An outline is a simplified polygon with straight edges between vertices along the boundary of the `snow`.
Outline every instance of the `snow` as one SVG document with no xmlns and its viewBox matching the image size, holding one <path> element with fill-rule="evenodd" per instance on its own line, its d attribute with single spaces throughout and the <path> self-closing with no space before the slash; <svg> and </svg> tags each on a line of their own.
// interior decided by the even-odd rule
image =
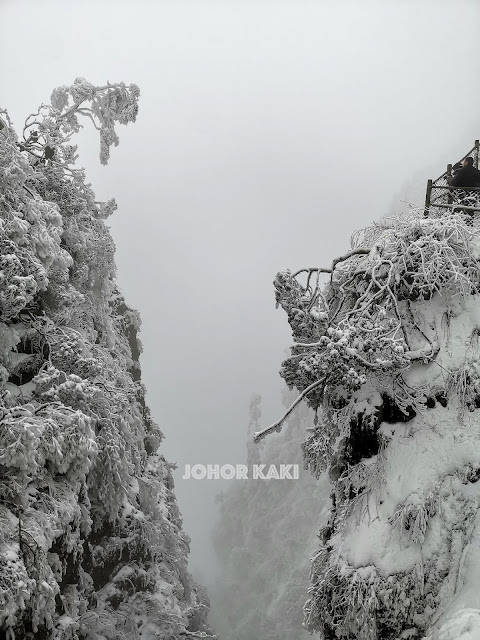
<svg viewBox="0 0 480 640">
<path fill-rule="evenodd" d="M 445 384 L 446 374 L 461 367 L 469 356 L 478 357 L 476 345 L 472 340 L 475 331 L 480 331 L 480 295 L 473 295 L 462 301 L 459 297 L 455 300 L 443 298 L 437 293 L 431 301 L 413 304 L 414 315 L 421 319 L 422 329 L 432 338 L 438 341 L 441 350 L 433 362 L 426 365 L 415 362 L 404 375 L 406 381 L 413 386 L 419 386 L 426 384 L 443 388 Z"/>
<path fill-rule="evenodd" d="M 480 640 L 480 610 L 468 608 L 464 608 L 459 611 L 440 627 L 439 629 L 426 636 L 424 640 Z"/>
<path fill-rule="evenodd" d="M 384 576 L 411 572 L 421 563 L 432 561 L 438 564 L 440 555 L 445 554 L 444 541 L 448 531 L 458 526 L 459 511 L 458 504 L 470 504 L 475 510 L 480 501 L 480 483 L 471 484 L 463 478 L 468 470 L 480 468 L 480 422 L 478 414 L 466 412 L 462 417 L 459 398 L 452 395 L 446 408 L 437 402 L 435 407 L 427 409 L 407 423 L 381 424 L 379 430 L 387 443 L 383 455 L 383 479 L 365 497 L 360 499 L 342 534 L 336 537 L 338 553 L 354 568 L 373 566 Z M 419 386 L 427 384 L 432 388 L 445 388 L 445 370 L 452 371 L 464 364 L 472 349 L 470 340 L 473 330 L 480 327 L 480 300 L 473 296 L 457 306 L 452 317 L 449 336 L 441 336 L 442 348 L 435 362 L 427 365 L 413 364 L 405 376 L 409 384 Z M 422 507 L 427 499 L 431 496 L 438 505 L 437 512 L 430 517 L 425 537 L 421 545 L 411 539 L 410 535 L 398 525 L 392 529 L 392 521 L 399 506 L 406 508 L 411 505 Z M 480 556 L 480 532 L 477 527 L 476 537 L 467 543 L 470 547 L 464 580 L 467 587 L 460 591 L 454 609 L 480 606 L 480 560 L 473 559 Z M 439 297 L 429 307 L 426 302 L 421 305 L 426 327 L 430 320 L 438 320 L 447 307 Z M 455 636 L 441 635 L 442 640 Z M 462 628 L 467 628 L 462 617 Z"/>
</svg>

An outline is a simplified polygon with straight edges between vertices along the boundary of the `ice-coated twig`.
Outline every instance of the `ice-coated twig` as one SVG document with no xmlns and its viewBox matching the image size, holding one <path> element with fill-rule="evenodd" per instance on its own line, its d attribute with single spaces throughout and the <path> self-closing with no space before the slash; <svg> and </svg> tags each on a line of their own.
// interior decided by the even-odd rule
<svg viewBox="0 0 480 640">
<path fill-rule="evenodd" d="M 267 435 L 275 431 L 280 432 L 282 425 L 288 416 L 293 410 L 301 401 L 308 393 L 323 383 L 323 380 L 317 380 L 306 388 L 295 400 L 286 411 L 280 419 L 268 427 L 261 431 L 254 433 L 254 442 L 258 442 L 262 439 Z"/>
<path fill-rule="evenodd" d="M 331 271 L 332 277 L 336 266 L 338 263 L 343 262 L 356 255 L 367 255 L 371 252 L 371 248 L 356 248 L 344 255 L 335 259 L 332 263 Z"/>
<path fill-rule="evenodd" d="M 308 278 L 313 272 L 326 273 L 331 273 L 332 269 L 323 268 L 314 267 L 310 268 L 303 268 L 299 270 L 292 274 L 292 279 L 297 277 L 299 275 L 304 272 L 306 272 L 309 274 Z"/>
</svg>

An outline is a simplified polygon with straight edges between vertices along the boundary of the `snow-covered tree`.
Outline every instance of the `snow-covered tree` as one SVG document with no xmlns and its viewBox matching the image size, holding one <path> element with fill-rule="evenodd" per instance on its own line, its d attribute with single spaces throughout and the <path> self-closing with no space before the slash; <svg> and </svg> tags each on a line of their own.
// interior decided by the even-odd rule
<svg viewBox="0 0 480 640">
<path fill-rule="evenodd" d="M 214 544 L 219 560 L 221 571 L 216 590 L 212 590 L 212 609 L 213 621 L 222 640 L 251 640 L 257 638 L 264 640 L 305 640 L 310 636 L 302 627 L 302 607 L 307 596 L 309 565 L 317 542 L 316 531 L 328 520 L 330 486 L 325 475 L 320 483 L 303 469 L 300 446 L 311 412 L 304 404 L 289 420 L 285 436 L 268 439 L 262 449 L 252 443 L 247 444 L 249 479 L 237 481 L 219 496 L 220 516 L 214 530 Z M 272 464 L 298 464 L 300 468 L 299 479 L 253 479 L 253 464 L 266 464 L 265 471 Z M 250 405 L 249 435 L 259 428 L 261 397 L 254 393 Z M 285 389 L 284 404 L 292 394 Z"/>
<path fill-rule="evenodd" d="M 75 167 L 76 147 L 69 144 L 83 117 L 100 132 L 100 159 L 106 164 L 111 146 L 119 143 L 113 126 L 136 121 L 139 87 L 122 83 L 96 87 L 79 77 L 72 86 L 54 89 L 50 102 L 27 119 L 21 137 L 17 136 L 5 111 L 0 111 L 0 631 L 7 640 L 113 640 L 139 638 L 146 640 L 214 637 L 206 621 L 209 601 L 203 588 L 193 582 L 186 566 L 190 540 L 184 532 L 173 489 L 172 467 L 158 451 L 163 435 L 151 417 L 140 378 L 139 314 L 127 306 L 115 281 L 114 244 L 104 220 L 116 209 L 115 201 L 97 202 L 83 171 Z"/>
<path fill-rule="evenodd" d="M 451 213 L 433 220 L 414 212 L 384 220 L 353 237 L 351 250 L 327 268 L 278 273 L 275 282 L 277 302 L 287 312 L 295 343 L 280 372 L 290 387 L 294 387 L 317 414 L 309 436 L 302 445 L 304 460 L 315 477 L 327 470 L 334 485 L 331 519 L 321 532 L 322 543 L 312 562 L 310 595 L 305 607 L 305 626 L 325 639 L 392 640 L 411 638 L 437 640 L 480 638 L 480 524 L 478 513 L 480 494 L 480 313 L 480 238 L 477 227 L 467 226 L 461 214 Z M 282 428 L 283 418 L 255 435 L 256 440 Z"/>
</svg>

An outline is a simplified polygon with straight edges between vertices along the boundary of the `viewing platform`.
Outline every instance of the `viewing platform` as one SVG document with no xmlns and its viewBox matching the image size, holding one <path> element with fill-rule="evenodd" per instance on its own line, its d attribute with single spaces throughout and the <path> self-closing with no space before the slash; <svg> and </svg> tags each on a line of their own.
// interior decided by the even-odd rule
<svg viewBox="0 0 480 640">
<path fill-rule="evenodd" d="M 480 211 L 480 187 L 456 188 L 450 186 L 449 181 L 452 176 L 452 164 L 448 164 L 445 172 L 435 180 L 428 180 L 427 184 L 424 213 L 424 217 L 439 217 L 450 211 L 463 211 L 474 214 Z M 461 158 L 460 163 L 469 156 L 473 158 L 474 163 L 474 167 L 478 169 L 479 161 L 479 140 L 475 140 L 474 147 Z"/>
</svg>

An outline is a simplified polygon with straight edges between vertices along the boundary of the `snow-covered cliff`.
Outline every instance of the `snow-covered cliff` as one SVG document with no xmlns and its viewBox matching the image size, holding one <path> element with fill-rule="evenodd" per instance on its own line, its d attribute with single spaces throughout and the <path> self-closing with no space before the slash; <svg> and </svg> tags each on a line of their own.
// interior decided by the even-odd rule
<svg viewBox="0 0 480 640">
<path fill-rule="evenodd" d="M 308 269 L 298 273 L 282 272 L 276 278 L 277 301 L 287 313 L 295 341 L 290 357 L 283 364 L 282 374 L 289 386 L 297 388 L 317 414 L 313 430 L 302 446 L 305 461 L 315 477 L 327 470 L 335 488 L 330 521 L 321 531 L 322 543 L 313 560 L 309 600 L 305 607 L 305 625 L 327 640 L 338 638 L 365 640 L 392 640 L 407 638 L 444 640 L 480 638 L 480 520 L 478 515 L 480 480 L 480 238 L 477 226 L 468 226 L 460 213 L 430 220 L 413 213 L 386 219 L 354 237 L 350 252 L 335 261 L 330 269 Z M 257 441 L 283 425 L 281 421 L 256 434 Z"/>
<path fill-rule="evenodd" d="M 0 112 L 0 635 L 5 639 L 108 640 L 140 638 L 144 640 L 213 637 L 206 621 L 209 603 L 204 589 L 194 582 L 187 569 L 189 543 L 176 502 L 171 469 L 159 449 L 163 436 L 145 404 L 145 391 L 140 378 L 139 314 L 127 306 L 115 282 L 114 244 L 104 220 L 115 208 L 115 202 L 97 203 L 82 170 L 75 168 L 75 149 L 68 141 L 79 128 L 79 116 L 92 120 L 100 132 L 102 164 L 107 162 L 111 144 L 119 144 L 113 125 L 135 121 L 139 88 L 122 84 L 95 87 L 80 78 L 70 87 L 61 87 L 52 93 L 52 102 L 28 119 L 21 139 L 16 135 L 5 111 Z"/>
</svg>

